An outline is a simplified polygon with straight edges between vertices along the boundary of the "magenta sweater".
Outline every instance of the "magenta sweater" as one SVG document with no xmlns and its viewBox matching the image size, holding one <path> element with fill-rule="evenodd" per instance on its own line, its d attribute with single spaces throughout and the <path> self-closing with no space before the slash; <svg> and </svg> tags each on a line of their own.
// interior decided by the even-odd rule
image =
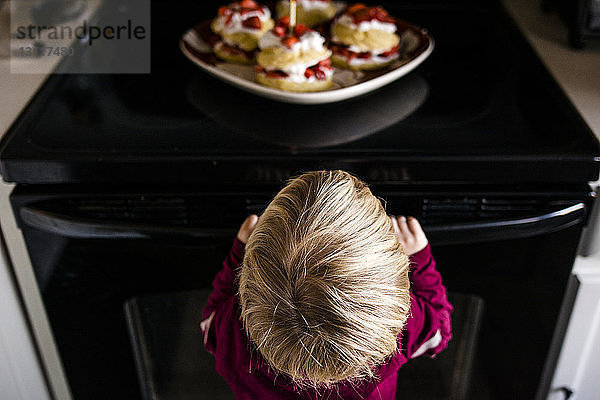
<svg viewBox="0 0 600 400">
<path fill-rule="evenodd" d="M 394 399 L 396 390 L 397 370 L 410 359 L 423 355 L 433 356 L 445 348 L 451 337 L 451 327 L 450 314 L 453 309 L 447 299 L 446 290 L 436 269 L 429 245 L 421 251 L 411 256 L 411 314 L 399 339 L 400 351 L 378 368 L 378 380 L 348 383 L 340 383 L 326 389 L 321 389 L 318 393 L 313 390 L 299 390 L 282 374 L 278 375 L 268 368 L 258 352 L 254 350 L 244 332 L 240 319 L 240 312 L 235 275 L 243 257 L 244 244 L 236 238 L 230 253 L 223 263 L 223 268 L 215 277 L 213 283 L 214 289 L 203 312 L 203 321 L 201 325 L 206 349 L 215 356 L 217 372 L 226 380 L 238 400 L 248 399 L 275 400 L 306 398 L 311 399 L 382 399 Z"/>
</svg>

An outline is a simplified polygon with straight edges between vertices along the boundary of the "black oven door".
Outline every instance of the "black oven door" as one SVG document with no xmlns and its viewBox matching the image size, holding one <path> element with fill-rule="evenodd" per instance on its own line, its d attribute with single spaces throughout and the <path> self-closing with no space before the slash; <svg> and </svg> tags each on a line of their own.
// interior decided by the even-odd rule
<svg viewBox="0 0 600 400">
<path fill-rule="evenodd" d="M 100 192 L 94 188 L 79 188 L 76 193 L 53 188 L 17 187 L 12 196 L 13 211 L 23 232 L 45 307 L 74 398 L 132 399 L 141 397 L 123 309 L 123 303 L 133 296 L 208 288 L 230 246 L 238 225 L 248 213 L 260 213 L 276 189 L 231 192 L 202 190 L 163 191 L 136 189 Z M 473 359 L 472 398 L 533 398 L 542 378 L 542 370 L 547 356 L 590 200 L 587 188 L 556 191 L 456 188 L 377 188 L 376 192 L 384 199 L 391 214 L 410 214 L 422 219 L 445 283 L 450 291 L 476 294 L 485 300 L 485 306 L 478 349 Z"/>
</svg>

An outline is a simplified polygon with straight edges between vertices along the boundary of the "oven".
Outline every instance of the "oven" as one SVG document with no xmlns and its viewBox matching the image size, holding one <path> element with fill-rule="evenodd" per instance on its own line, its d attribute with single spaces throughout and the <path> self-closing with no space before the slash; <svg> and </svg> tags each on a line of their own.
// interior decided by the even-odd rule
<svg viewBox="0 0 600 400">
<path fill-rule="evenodd" d="M 472 399 L 544 399 L 550 383 L 576 287 L 570 271 L 593 198 L 588 182 L 599 178 L 600 145 L 497 1 L 434 1 L 379 2 L 393 14 L 427 29 L 435 41 L 435 50 L 419 68 L 395 82 L 360 98 L 324 105 L 291 105 L 253 96 L 208 77 L 181 54 L 177 44 L 184 31 L 215 14 L 220 2 L 152 1 L 152 73 L 147 75 L 59 74 L 50 77 L 0 142 L 0 172 L 4 181 L 17 183 L 11 199 L 14 215 L 22 231 L 33 269 L 26 286 L 39 289 L 41 309 L 31 315 L 47 315 L 48 326 L 52 336 L 36 337 L 41 355 L 59 355 L 73 399 L 137 398 L 141 397 L 122 304 L 133 297 L 208 288 L 245 215 L 260 212 L 286 180 L 306 170 L 345 169 L 366 181 L 385 202 L 389 214 L 411 214 L 421 219 L 448 290 L 478 296 L 485 302 L 469 387 Z M 47 365 L 50 386 L 63 382 L 55 366 Z M 46 326 L 44 319 L 32 322 L 33 327 Z"/>
<path fill-rule="evenodd" d="M 73 192 L 44 187 L 19 187 L 12 195 L 12 204 L 31 256 L 36 278 L 68 381 L 75 399 L 102 398 L 139 398 L 135 366 L 122 305 L 131 297 L 208 288 L 231 244 L 237 227 L 248 213 L 260 213 L 278 187 L 230 192 L 217 188 L 195 188 L 186 186 L 166 191 L 146 186 L 116 191 L 81 188 Z M 551 345 L 553 336 L 564 328 L 559 322 L 561 304 L 572 295 L 567 292 L 571 266 L 592 198 L 588 188 L 527 188 L 455 186 L 427 186 L 387 187 L 373 186 L 374 192 L 384 200 L 388 213 L 414 215 L 420 219 L 429 238 L 448 291 L 473 294 L 482 298 L 485 304 L 478 347 L 474 356 L 470 394 L 476 399 L 531 398 L 547 389 L 552 372 L 543 368 L 554 363 L 558 353 Z"/>
</svg>

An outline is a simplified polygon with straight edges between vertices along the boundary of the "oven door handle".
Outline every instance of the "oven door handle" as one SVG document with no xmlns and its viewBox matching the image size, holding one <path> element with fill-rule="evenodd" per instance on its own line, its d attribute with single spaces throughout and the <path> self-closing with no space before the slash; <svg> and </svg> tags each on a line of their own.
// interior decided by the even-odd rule
<svg viewBox="0 0 600 400">
<path fill-rule="evenodd" d="M 586 204 L 578 203 L 566 208 L 537 216 L 520 218 L 516 219 L 452 224 L 424 225 L 423 228 L 430 242 L 434 245 L 443 245 L 493 241 L 524 238 L 550 233 L 562 230 L 585 221 L 586 213 Z"/>
<path fill-rule="evenodd" d="M 159 225 L 111 221 L 107 221 L 69 216 L 29 206 L 25 206 L 20 209 L 20 216 L 23 222 L 28 226 L 38 230 L 70 238 L 83 239 L 121 238 L 126 239 L 145 239 L 157 237 L 182 237 L 216 239 L 232 239 L 237 231 L 233 228 L 214 228 Z"/>
<path fill-rule="evenodd" d="M 97 220 L 68 216 L 28 206 L 23 206 L 20 211 L 21 220 L 27 225 L 36 229 L 70 238 L 92 239 L 113 238 L 140 239 L 156 237 L 181 237 L 227 239 L 232 238 L 235 234 L 235 228 L 217 228 L 156 225 Z M 584 203 L 578 203 L 570 207 L 542 215 L 517 219 L 454 224 L 424 225 L 424 229 L 430 242 L 435 245 L 456 244 L 524 238 L 557 231 L 570 227 L 584 221 L 586 213 L 586 207 Z"/>
</svg>

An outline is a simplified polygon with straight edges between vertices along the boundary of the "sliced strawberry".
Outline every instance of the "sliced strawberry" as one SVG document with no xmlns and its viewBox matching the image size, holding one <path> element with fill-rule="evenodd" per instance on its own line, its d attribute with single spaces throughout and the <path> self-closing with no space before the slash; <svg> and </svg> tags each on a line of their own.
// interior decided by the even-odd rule
<svg viewBox="0 0 600 400">
<path fill-rule="evenodd" d="M 281 26 L 275 26 L 274 31 L 275 34 L 280 37 L 284 37 L 287 31 L 287 30 L 285 27 Z"/>
<path fill-rule="evenodd" d="M 237 46 L 228 44 L 224 42 L 222 42 L 222 49 L 233 55 L 238 55 L 243 54 L 246 58 L 251 59 L 253 59 L 255 55 L 255 51 L 252 51 L 254 50 L 249 51 L 242 49 Z"/>
<path fill-rule="evenodd" d="M 345 47 L 339 46 L 333 46 L 332 49 L 334 53 L 339 55 L 345 58 L 349 61 L 357 57 L 358 54 L 352 51 Z"/>
<path fill-rule="evenodd" d="M 280 70 L 269 70 L 271 71 L 266 71 L 266 73 L 267 77 L 272 78 L 287 78 L 289 75 L 286 73 Z"/>
<path fill-rule="evenodd" d="M 351 59 L 356 57 L 356 53 L 353 52 L 347 48 L 342 46 L 333 46 L 332 49 L 335 54 L 338 54 L 345 58 Z"/>
<path fill-rule="evenodd" d="M 260 30 L 262 26 L 262 24 L 258 16 L 253 16 L 244 20 L 243 19 L 242 25 L 247 28 Z"/>
<path fill-rule="evenodd" d="M 367 8 L 366 4 L 358 3 L 347 8 L 346 13 L 348 14 L 352 14 L 361 9 Z"/>
<path fill-rule="evenodd" d="M 226 43 L 223 44 L 223 49 L 227 51 L 229 53 L 233 55 L 238 55 L 243 53 L 244 51 L 238 47 L 237 46 L 233 46 Z"/>
<path fill-rule="evenodd" d="M 369 52 L 362 52 L 357 54 L 357 58 L 362 59 L 370 59 L 371 57 L 371 53 Z"/>
<path fill-rule="evenodd" d="M 226 18 L 225 23 L 227 25 L 231 24 L 233 18 L 233 14 L 228 14 Z"/>
<path fill-rule="evenodd" d="M 374 7 L 368 7 L 363 4 L 355 4 L 347 9 L 346 14 L 351 16 L 355 24 L 359 24 L 362 22 L 367 22 L 376 19 L 382 22 L 387 23 L 395 23 L 396 21 L 393 17 L 389 16 L 388 12 L 384 8 L 380 6 Z"/>
<path fill-rule="evenodd" d="M 398 44 L 391 49 L 387 51 L 380 54 L 378 55 L 381 57 L 385 58 L 389 57 L 394 54 L 398 52 L 399 49 Z"/>
<path fill-rule="evenodd" d="M 301 36 L 305 33 L 311 31 L 311 29 L 307 26 L 303 24 L 298 24 L 296 27 L 296 34 L 297 36 Z"/>
<path fill-rule="evenodd" d="M 395 24 L 396 23 L 396 19 L 390 16 L 387 16 L 383 17 L 377 17 L 377 20 L 381 21 L 379 22 Z"/>
<path fill-rule="evenodd" d="M 211 34 L 208 38 L 208 44 L 213 47 L 220 41 L 221 41 L 221 37 L 219 35 L 215 34 Z"/>
<path fill-rule="evenodd" d="M 329 68 L 331 67 L 331 60 L 328 58 L 320 61 L 319 61 L 317 65 L 320 67 Z"/>
<path fill-rule="evenodd" d="M 285 16 L 278 20 L 277 25 L 287 27 L 289 26 L 290 20 L 289 16 Z"/>
<path fill-rule="evenodd" d="M 368 8 L 364 8 L 357 11 L 352 15 L 354 22 L 357 24 L 364 21 L 370 21 L 372 18 L 369 13 L 369 9 Z"/>
<path fill-rule="evenodd" d="M 255 1 L 251 0 L 242 0 L 240 3 L 241 7 L 246 8 L 254 9 L 258 7 L 258 5 Z"/>
<path fill-rule="evenodd" d="M 326 79 L 326 75 L 324 71 L 320 69 L 316 69 L 315 72 L 315 77 L 319 80 L 324 80 Z"/>
<path fill-rule="evenodd" d="M 347 56 L 347 50 L 341 47 L 337 47 L 332 49 L 335 54 L 337 54 L 341 55 L 345 57 Z"/>
<path fill-rule="evenodd" d="M 218 9 L 218 15 L 221 16 L 228 15 L 232 13 L 232 10 L 225 6 L 223 6 Z"/>
<path fill-rule="evenodd" d="M 308 79 L 316 73 L 310 68 L 307 68 L 305 71 L 304 76 Z"/>
<path fill-rule="evenodd" d="M 372 16 L 380 20 L 388 17 L 388 13 L 385 10 L 381 9 L 380 10 L 376 10 L 375 14 Z"/>
<path fill-rule="evenodd" d="M 281 40 L 282 43 L 289 48 L 291 48 L 294 44 L 299 42 L 299 39 L 295 37 L 291 36 L 289 37 L 287 37 Z"/>
</svg>

